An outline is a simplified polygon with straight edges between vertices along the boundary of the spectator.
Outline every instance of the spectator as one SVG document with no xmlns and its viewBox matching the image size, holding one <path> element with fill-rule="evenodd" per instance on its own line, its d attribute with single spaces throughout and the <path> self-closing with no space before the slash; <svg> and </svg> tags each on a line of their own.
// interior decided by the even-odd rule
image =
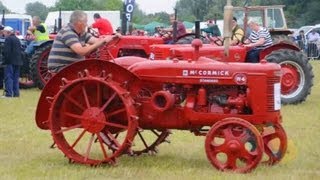
<svg viewBox="0 0 320 180">
<path fill-rule="evenodd" d="M 319 33 L 315 31 L 315 30 L 314 28 L 311 32 L 311 33 L 308 34 L 308 42 L 311 43 L 315 43 L 320 40 L 320 38 Z"/>
<path fill-rule="evenodd" d="M 120 38 L 121 37 L 117 34 L 113 36 L 109 36 L 104 38 L 94 38 L 91 34 L 86 32 L 87 22 L 87 14 L 82 11 L 74 11 L 70 17 L 70 22 L 67 26 L 62 28 L 58 33 L 53 43 L 52 48 L 49 55 L 48 62 L 48 68 L 50 72 L 55 73 L 59 72 L 63 68 L 69 64 L 78 61 L 82 60 L 86 57 L 83 56 L 90 54 L 93 51 L 107 43 L 109 43 L 114 39 Z"/>
<path fill-rule="evenodd" d="M 305 37 L 304 30 L 300 30 L 299 33 L 299 35 L 295 38 L 297 39 L 295 39 L 297 43 L 300 48 L 301 49 L 305 51 L 306 51 L 307 47 L 305 46 L 307 46 L 307 42 Z"/>
<path fill-rule="evenodd" d="M 19 86 L 20 68 L 23 64 L 22 55 L 21 57 L 22 50 L 20 41 L 15 35 L 14 31 L 12 27 L 6 26 L 3 31 L 4 34 L 6 38 L 5 40 L 3 54 L 5 68 L 4 66 L 4 76 L 5 92 L 3 97 L 19 97 L 20 95 L 19 90 Z"/>
<path fill-rule="evenodd" d="M 94 21 L 96 21 L 90 26 L 93 28 L 97 28 L 99 33 L 99 35 L 112 35 L 113 33 L 113 29 L 111 23 L 106 19 L 101 17 L 99 13 L 95 13 L 93 17 L 94 17 Z"/>
<path fill-rule="evenodd" d="M 179 37 L 182 36 L 186 34 L 186 28 L 182 22 L 177 20 L 176 19 L 174 14 L 172 15 L 170 15 L 170 19 L 171 27 L 163 29 L 162 32 L 163 30 L 166 34 L 163 35 L 163 39 L 165 40 L 165 43 L 172 44 L 174 42 L 173 37 L 173 30 L 174 32 L 173 26 L 174 22 L 177 22 L 177 30 L 176 34 L 178 38 Z"/>
<path fill-rule="evenodd" d="M 0 59 L 0 89 L 3 89 L 4 75 L 2 64 L 3 63 L 3 59 L 2 52 L 0 52 L 1 53 L 0 56 L 1 56 Z M 4 42 L 4 36 L 3 32 L 4 26 L 2 25 L 0 25 L 0 38 L 2 42 L 0 43 Z M 1 46 L 0 49 L 1 47 L 3 51 L 3 49 Z M 3 46 L 3 44 L 0 45 Z"/>
<path fill-rule="evenodd" d="M 25 53 L 30 56 L 34 53 L 34 46 L 42 42 L 42 41 L 46 41 L 49 40 L 49 34 L 47 28 L 47 26 L 43 23 L 41 23 L 41 21 L 40 17 L 36 16 L 35 15 L 32 19 L 33 26 L 31 26 L 29 27 L 27 32 L 28 36 L 34 36 L 35 39 L 32 41 L 30 43 L 25 50 Z"/>
<path fill-rule="evenodd" d="M 218 26 L 213 22 L 215 21 L 209 20 L 207 26 L 207 28 L 204 28 L 200 30 L 208 34 L 209 34 L 210 37 L 216 37 L 221 36 L 221 33 Z"/>
<path fill-rule="evenodd" d="M 237 20 L 234 16 L 232 22 L 232 32 L 231 41 L 231 45 L 237 45 L 241 43 L 243 43 L 244 39 L 244 30 L 237 24 Z"/>
<path fill-rule="evenodd" d="M 259 55 L 260 51 L 272 45 L 272 41 L 271 36 L 267 28 L 260 26 L 258 23 L 251 19 L 251 20 L 248 21 L 248 26 L 250 27 L 251 31 L 249 38 L 243 43 L 247 44 L 244 46 L 251 48 L 248 52 L 247 55 L 246 61 L 255 63 L 259 62 Z"/>
</svg>

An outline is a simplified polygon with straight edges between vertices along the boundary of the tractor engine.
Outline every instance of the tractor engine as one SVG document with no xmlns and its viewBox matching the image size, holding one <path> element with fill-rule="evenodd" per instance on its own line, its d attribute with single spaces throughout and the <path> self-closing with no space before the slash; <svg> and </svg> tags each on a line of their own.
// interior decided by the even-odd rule
<svg viewBox="0 0 320 180">
<path fill-rule="evenodd" d="M 231 116 L 263 116 L 268 118 L 270 114 L 279 112 L 280 106 L 280 65 L 268 63 L 264 60 L 259 64 L 229 63 L 225 63 L 202 57 L 195 61 L 168 60 L 150 61 L 145 61 L 133 64 L 128 69 L 142 79 L 142 83 L 136 101 L 140 101 L 143 105 L 143 113 L 142 123 L 145 119 L 149 124 L 160 126 L 186 129 L 191 124 L 202 124 L 211 125 L 222 117 Z M 273 121 L 278 121 L 279 116 L 270 117 Z M 256 122 L 260 120 L 263 121 L 267 119 L 251 118 Z M 178 118 L 178 123 L 171 121 L 172 118 Z M 167 118 L 168 121 L 162 120 Z"/>
</svg>

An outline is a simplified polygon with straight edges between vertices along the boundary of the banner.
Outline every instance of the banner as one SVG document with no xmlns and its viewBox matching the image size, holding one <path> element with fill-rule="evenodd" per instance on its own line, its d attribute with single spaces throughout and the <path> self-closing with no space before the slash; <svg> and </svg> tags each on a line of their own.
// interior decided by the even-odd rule
<svg viewBox="0 0 320 180">
<path fill-rule="evenodd" d="M 125 0 L 125 11 L 126 17 L 128 22 L 131 22 L 132 18 L 132 14 L 134 9 L 135 1 L 136 0 Z"/>
</svg>

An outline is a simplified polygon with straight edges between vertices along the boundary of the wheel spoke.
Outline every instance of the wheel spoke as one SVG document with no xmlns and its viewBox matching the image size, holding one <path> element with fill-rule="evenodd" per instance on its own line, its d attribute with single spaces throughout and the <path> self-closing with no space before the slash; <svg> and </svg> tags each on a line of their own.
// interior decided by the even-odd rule
<svg viewBox="0 0 320 180">
<path fill-rule="evenodd" d="M 109 101 L 106 101 L 106 102 L 102 107 L 100 110 L 102 113 L 105 109 L 115 97 L 117 94 L 115 91 L 112 96 L 107 100 Z"/>
<path fill-rule="evenodd" d="M 233 139 L 234 137 L 233 133 L 231 129 L 231 126 L 230 125 L 228 126 L 222 130 L 223 133 L 226 141 Z"/>
<path fill-rule="evenodd" d="M 74 99 L 64 92 L 63 91 L 63 96 L 69 101 L 79 108 L 79 109 L 84 110 L 85 108 Z"/>
<path fill-rule="evenodd" d="M 100 133 L 95 134 L 97 135 L 100 145 L 101 148 L 105 159 L 109 158 L 108 157 L 106 151 L 104 147 L 102 137 L 98 134 Z"/>
<path fill-rule="evenodd" d="M 263 134 L 263 139 L 265 142 L 269 142 L 274 139 L 278 138 L 278 137 L 277 133 L 270 133 L 272 134 L 264 135 Z"/>
<path fill-rule="evenodd" d="M 158 137 L 160 137 L 160 134 L 158 133 L 153 129 L 150 131 L 152 132 Z"/>
<path fill-rule="evenodd" d="M 77 143 L 78 143 L 85 133 L 86 131 L 86 129 L 84 129 L 80 134 L 73 144 L 71 146 L 73 149 L 75 147 Z"/>
<path fill-rule="evenodd" d="M 107 132 L 107 136 L 112 140 L 114 144 L 116 144 L 117 147 L 120 147 L 120 144 L 116 138 L 108 131 Z"/>
<path fill-rule="evenodd" d="M 213 142 L 212 141 L 210 148 L 211 146 L 211 148 L 215 155 L 216 154 L 221 153 L 221 152 L 226 153 L 228 148 L 226 144 L 226 143 L 219 145 L 217 145 Z"/>
<path fill-rule="evenodd" d="M 65 132 L 78 128 L 82 127 L 82 124 L 78 124 L 67 128 L 62 129 L 56 132 L 55 133 L 55 134 L 59 134 Z"/>
<path fill-rule="evenodd" d="M 118 114 L 124 112 L 126 112 L 126 108 L 125 107 L 120 109 L 119 109 L 107 114 L 107 117 L 110 117 Z"/>
<path fill-rule="evenodd" d="M 242 158 L 246 160 L 246 164 L 248 164 L 253 161 L 258 154 L 257 151 L 250 152 L 245 149 L 242 149 L 241 155 L 241 159 Z"/>
<path fill-rule="evenodd" d="M 236 163 L 237 157 L 232 154 L 228 154 L 226 164 L 226 168 L 229 169 L 235 170 L 237 168 Z"/>
<path fill-rule="evenodd" d="M 89 140 L 86 152 L 84 161 L 88 161 L 87 160 L 89 157 L 91 149 L 94 139 L 94 134 L 92 133 L 90 140 Z"/>
<path fill-rule="evenodd" d="M 128 127 L 123 125 L 110 122 L 101 121 L 103 122 L 100 122 L 108 126 L 115 127 L 123 129 L 127 129 Z"/>
<path fill-rule="evenodd" d="M 146 149 L 147 147 L 148 149 L 148 146 L 145 140 L 141 134 L 142 133 L 138 131 L 138 134 Z"/>
<path fill-rule="evenodd" d="M 65 112 L 63 113 L 67 116 L 81 120 L 85 118 L 84 117 L 80 115 L 74 114 L 69 112 Z"/>
<path fill-rule="evenodd" d="M 101 87 L 100 83 L 97 83 L 97 93 L 96 91 L 97 95 L 97 102 L 96 100 L 97 104 L 97 107 L 100 107 L 101 105 L 102 95 L 101 94 L 102 90 L 101 92 Z"/>
<path fill-rule="evenodd" d="M 89 101 L 87 93 L 85 88 L 83 84 L 82 86 L 82 91 L 86 104 L 87 108 L 90 108 L 91 107 Z"/>
</svg>

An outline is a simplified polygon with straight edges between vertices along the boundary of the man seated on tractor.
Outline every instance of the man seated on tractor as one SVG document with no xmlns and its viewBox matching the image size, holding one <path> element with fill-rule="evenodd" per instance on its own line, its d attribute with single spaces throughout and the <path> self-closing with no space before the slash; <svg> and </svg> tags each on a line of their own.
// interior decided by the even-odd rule
<svg viewBox="0 0 320 180">
<path fill-rule="evenodd" d="M 177 22 L 177 32 L 176 36 L 178 37 L 182 36 L 186 34 L 186 28 L 184 24 L 180 21 L 176 20 L 175 16 L 174 14 L 170 15 L 170 19 L 171 27 L 163 29 L 162 31 L 163 31 L 166 33 L 162 36 L 166 44 L 170 44 L 174 43 L 173 34 L 173 30 L 174 32 L 173 26 L 174 22 Z"/>
<path fill-rule="evenodd" d="M 31 26 L 28 28 L 27 35 L 32 36 L 34 36 L 35 39 L 32 41 L 30 43 L 25 50 L 25 53 L 30 56 L 34 53 L 34 46 L 43 41 L 45 41 L 49 40 L 49 34 L 47 28 L 47 26 L 43 23 L 41 23 L 41 21 L 40 17 L 36 16 L 35 15 L 32 19 L 33 26 Z"/>
<path fill-rule="evenodd" d="M 248 22 L 248 26 L 250 27 L 251 31 L 251 33 L 249 37 L 244 43 L 245 43 L 245 47 L 247 47 L 252 48 L 247 52 L 246 62 L 250 62 L 257 63 L 259 62 L 259 55 L 260 51 L 272 45 L 272 41 L 271 36 L 267 28 L 260 26 L 257 22 L 252 19 L 251 18 Z"/>
<path fill-rule="evenodd" d="M 117 34 L 113 36 L 109 36 L 102 38 L 97 38 L 93 37 L 90 33 L 86 32 L 87 23 L 88 21 L 87 14 L 82 11 L 74 11 L 70 17 L 70 23 L 59 31 L 53 43 L 48 59 L 48 68 L 51 73 L 56 73 L 66 66 L 74 62 L 84 60 L 85 56 L 89 54 L 93 51 L 102 46 L 116 39 L 120 38 L 120 35 Z"/>
<path fill-rule="evenodd" d="M 89 27 L 93 28 L 97 28 L 99 33 L 99 35 L 111 35 L 115 32 L 113 32 L 113 28 L 110 22 L 106 19 L 101 17 L 99 13 L 95 13 L 93 17 L 95 22 Z"/>
<path fill-rule="evenodd" d="M 237 18 L 235 17 L 233 17 L 232 24 L 232 32 L 231 41 L 231 45 L 237 45 L 243 43 L 244 39 L 244 31 L 237 23 Z"/>
<path fill-rule="evenodd" d="M 207 24 L 207 28 L 204 28 L 200 30 L 206 33 L 211 37 L 214 36 L 212 37 L 217 37 L 221 36 L 221 33 L 218 26 L 216 26 L 218 25 L 213 22 L 215 21 L 209 20 Z"/>
</svg>

